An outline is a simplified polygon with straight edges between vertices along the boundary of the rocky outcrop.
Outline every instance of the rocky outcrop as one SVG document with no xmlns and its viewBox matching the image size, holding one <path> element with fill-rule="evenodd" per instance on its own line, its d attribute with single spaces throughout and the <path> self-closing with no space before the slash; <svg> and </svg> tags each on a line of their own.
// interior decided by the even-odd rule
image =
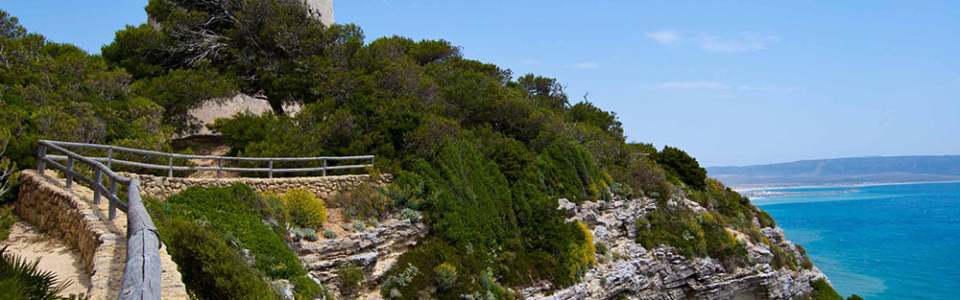
<svg viewBox="0 0 960 300">
<path fill-rule="evenodd" d="M 588 202 L 578 205 L 561 199 L 559 208 L 568 211 L 569 220 L 579 220 L 591 228 L 595 242 L 602 242 L 609 247 L 610 255 L 599 257 L 597 266 L 586 274 L 579 284 L 552 292 L 548 285 L 525 289 L 523 293 L 530 299 L 568 300 L 573 299 L 697 299 L 792 299 L 812 293 L 812 282 L 826 276 L 818 269 L 793 271 L 786 268 L 775 270 L 769 265 L 774 256 L 766 244 L 748 244 L 748 255 L 753 264 L 746 267 L 730 267 L 717 260 L 709 258 L 688 258 L 675 253 L 665 245 L 647 250 L 636 242 L 636 218 L 645 216 L 649 211 L 656 210 L 656 204 L 651 199 L 605 202 Z M 761 231 L 768 239 L 800 257 L 796 247 L 784 237 L 782 228 L 765 228 Z M 684 205 L 695 211 L 707 211 L 694 202 L 685 200 L 671 205 Z"/>
<path fill-rule="evenodd" d="M 337 239 L 322 239 L 316 242 L 310 242 L 303 240 L 294 244 L 295 251 L 310 273 L 339 295 L 337 272 L 341 268 L 349 266 L 358 267 L 364 271 L 365 277 L 362 287 L 358 295 L 340 295 L 340 299 L 375 299 L 380 297 L 375 285 L 382 276 L 395 265 L 398 257 L 417 244 L 417 240 L 424 236 L 427 232 L 426 226 L 419 222 L 414 223 L 407 219 L 399 219 L 391 218 L 383 221 L 376 227 L 369 227 L 360 232 Z"/>
</svg>

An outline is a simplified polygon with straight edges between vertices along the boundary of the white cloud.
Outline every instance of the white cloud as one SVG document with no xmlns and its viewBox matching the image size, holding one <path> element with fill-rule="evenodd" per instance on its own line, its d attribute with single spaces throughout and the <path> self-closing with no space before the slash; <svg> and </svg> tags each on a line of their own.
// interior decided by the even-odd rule
<svg viewBox="0 0 960 300">
<path fill-rule="evenodd" d="M 599 63 L 593 62 L 582 62 L 584 63 L 580 63 L 569 66 L 576 69 L 599 69 L 600 67 Z"/>
<path fill-rule="evenodd" d="M 764 33 L 742 32 L 739 36 L 734 38 L 724 37 L 714 34 L 698 33 L 693 33 L 674 30 L 660 30 L 646 33 L 647 37 L 663 45 L 678 45 L 683 43 L 688 40 L 698 44 L 701 49 L 710 52 L 732 53 L 765 50 L 770 45 L 780 42 L 780 38 L 776 35 Z"/>
<path fill-rule="evenodd" d="M 683 33 L 673 30 L 659 30 L 661 31 L 650 32 L 646 34 L 647 37 L 652 39 L 661 44 L 668 45 L 680 43 L 683 38 Z"/>
<path fill-rule="evenodd" d="M 714 36 L 705 36 L 698 39 L 700 44 L 701 49 L 712 52 L 720 52 L 731 53 L 752 51 L 765 50 L 769 44 L 773 44 L 780 41 L 779 37 L 771 34 L 760 34 L 745 32 L 737 39 L 730 40 Z"/>
<path fill-rule="evenodd" d="M 654 87 L 666 89 L 681 89 L 694 90 L 698 89 L 717 90 L 723 90 L 730 89 L 730 86 L 718 81 L 688 81 L 684 82 L 668 82 L 659 84 Z"/>
<path fill-rule="evenodd" d="M 542 63 L 542 62 L 536 59 L 524 59 L 520 62 L 523 64 L 528 65 L 538 65 Z"/>
</svg>

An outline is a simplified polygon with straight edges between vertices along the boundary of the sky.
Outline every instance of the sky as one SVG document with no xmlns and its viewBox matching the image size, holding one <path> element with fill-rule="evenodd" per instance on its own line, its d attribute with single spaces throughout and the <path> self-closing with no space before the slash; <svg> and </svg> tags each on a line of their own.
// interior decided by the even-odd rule
<svg viewBox="0 0 960 300">
<path fill-rule="evenodd" d="M 617 112 L 629 140 L 683 148 L 705 166 L 762 164 L 808 159 L 871 156 L 960 154 L 960 2 L 938 1 L 750 1 L 497 1 L 462 1 L 334 0 L 336 23 L 355 23 L 364 29 L 368 42 L 379 37 L 397 35 L 418 39 L 443 39 L 461 47 L 465 57 L 511 69 L 517 77 L 530 72 L 562 81 L 572 102 L 586 98 L 601 108 Z M 126 24 L 136 25 L 145 22 L 145 0 L 0 0 L 0 7 L 20 18 L 22 25 L 55 41 L 73 43 L 94 54 Z"/>
</svg>

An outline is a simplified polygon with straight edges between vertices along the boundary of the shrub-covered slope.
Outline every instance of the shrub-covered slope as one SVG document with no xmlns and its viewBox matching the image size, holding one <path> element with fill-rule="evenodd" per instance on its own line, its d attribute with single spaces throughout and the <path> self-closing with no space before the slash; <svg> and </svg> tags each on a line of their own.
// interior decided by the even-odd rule
<svg viewBox="0 0 960 300">
<path fill-rule="evenodd" d="M 507 69 L 462 57 L 460 49 L 443 40 L 416 41 L 398 36 L 366 41 L 360 28 L 351 24 L 326 27 L 308 13 L 300 0 L 201 1 L 191 0 L 150 0 L 146 9 L 157 25 L 130 26 L 117 32 L 115 40 L 102 48 L 103 56 L 91 56 L 72 46 L 47 42 L 39 35 L 29 34 L 4 13 L 0 42 L 6 50 L 0 56 L 0 79 L 4 125 L 27 138 L 17 141 L 13 157 L 27 167 L 37 138 L 168 147 L 171 133 L 190 133 L 199 126 L 186 112 L 211 98 L 241 92 L 268 99 L 276 112 L 261 116 L 245 115 L 219 120 L 211 127 L 223 134 L 237 156 L 377 155 L 375 171 L 393 173 L 397 180 L 384 192 L 391 202 L 383 210 L 421 210 L 431 233 L 415 248 L 403 256 L 381 283 L 384 296 L 396 299 L 486 297 L 511 299 L 510 288 L 550 281 L 557 288 L 574 284 L 594 263 L 592 235 L 580 223 L 566 221 L 556 205 L 561 197 L 576 202 L 647 196 L 665 202 L 687 197 L 701 204 L 708 212 L 661 211 L 647 220 L 640 237 L 642 243 L 665 243 L 693 256 L 739 257 L 743 246 L 721 229 L 728 225 L 748 233 L 773 224 L 769 216 L 714 180 L 710 182 L 696 160 L 677 148 L 666 147 L 659 151 L 648 144 L 628 142 L 615 113 L 602 110 L 588 101 L 571 103 L 558 80 L 529 74 L 517 77 Z M 221 191 L 192 191 L 170 201 L 160 223 L 169 233 L 171 249 L 220 248 L 234 239 L 217 240 L 231 224 L 250 229 L 234 236 L 238 242 L 272 253 L 277 241 L 267 241 L 267 227 L 246 216 L 259 214 L 239 187 Z M 196 262 L 210 276 L 248 276 L 240 273 L 258 271 L 274 279 L 302 275 L 295 266 L 260 265 L 245 271 L 231 267 L 239 257 L 225 254 L 208 258 L 213 267 Z M 297 115 L 285 114 L 284 102 L 305 104 Z M 229 206 L 203 199 L 226 199 L 219 194 L 234 194 Z M 201 298 L 220 299 L 215 290 L 231 287 L 213 287 Z"/>
</svg>

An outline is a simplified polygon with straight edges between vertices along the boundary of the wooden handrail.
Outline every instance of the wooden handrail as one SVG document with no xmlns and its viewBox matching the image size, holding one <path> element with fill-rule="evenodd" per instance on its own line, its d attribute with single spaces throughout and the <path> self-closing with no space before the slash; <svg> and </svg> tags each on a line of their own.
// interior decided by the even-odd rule
<svg viewBox="0 0 960 300">
<path fill-rule="evenodd" d="M 173 171 L 191 171 L 214 170 L 218 171 L 218 178 L 222 177 L 222 171 L 239 172 L 266 172 L 271 179 L 274 173 L 322 172 L 325 177 L 327 170 L 362 169 L 374 166 L 375 155 L 351 156 L 290 157 L 278 158 L 235 157 L 177 154 L 115 146 L 81 143 L 40 140 L 45 144 L 58 151 L 65 150 L 64 147 L 71 147 L 107 150 L 107 157 L 85 157 L 88 159 L 99 162 L 105 162 L 109 166 L 115 164 L 148 169 L 168 171 L 168 177 L 173 177 Z M 167 164 L 162 165 L 114 159 L 115 152 L 122 152 L 167 158 Z M 181 166 L 174 165 L 174 159 L 193 159 L 216 160 L 218 163 L 216 167 Z M 285 168 L 274 169 L 274 162 L 322 162 L 323 167 Z M 223 167 L 223 161 L 250 162 L 268 162 L 268 168 Z M 347 160 L 370 160 L 370 164 L 358 164 L 335 166 L 328 166 L 327 161 L 345 161 Z M 61 161 L 69 160 L 71 157 L 60 155 L 48 155 L 44 153 L 38 155 Z"/>
<path fill-rule="evenodd" d="M 159 234 L 141 199 L 139 182 L 135 179 L 120 176 L 98 161 L 83 156 L 63 148 L 53 142 L 42 140 L 38 144 L 38 173 L 43 176 L 47 165 L 59 170 L 68 178 L 66 188 L 71 190 L 73 179 L 88 183 L 94 191 L 94 203 L 99 203 L 101 195 L 107 195 L 109 207 L 108 218 L 111 222 L 115 218 L 117 209 L 127 214 L 127 252 L 125 268 L 118 300 L 161 300 L 161 278 L 162 272 L 159 251 L 162 244 Z M 74 169 L 75 161 L 94 167 L 94 179 L 90 179 Z M 61 165 L 46 154 L 48 149 L 63 153 L 69 162 L 67 166 Z M 122 202 L 116 194 L 118 183 L 127 186 L 127 203 Z M 103 185 L 102 178 L 105 174 L 111 182 L 109 190 Z"/>
</svg>

